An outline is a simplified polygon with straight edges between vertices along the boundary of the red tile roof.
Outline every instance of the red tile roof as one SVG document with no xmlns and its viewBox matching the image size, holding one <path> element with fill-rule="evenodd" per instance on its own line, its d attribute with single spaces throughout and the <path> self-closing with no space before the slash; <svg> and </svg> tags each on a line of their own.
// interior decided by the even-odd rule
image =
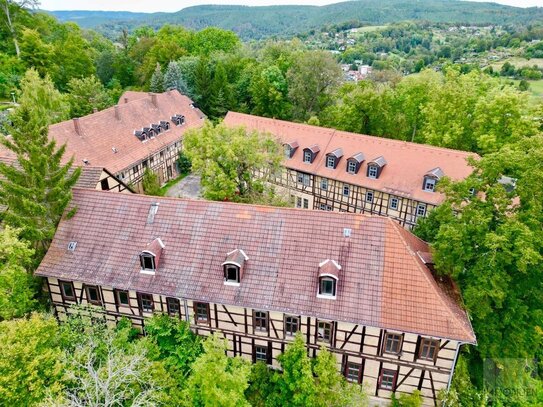
<svg viewBox="0 0 543 407">
<path fill-rule="evenodd" d="M 90 165 L 106 167 L 111 173 L 117 173 L 134 165 L 162 149 L 166 146 L 180 139 L 188 128 L 200 127 L 203 123 L 199 110 L 191 107 L 192 101 L 175 90 L 152 96 L 148 94 L 130 92 L 129 101 L 93 114 L 78 119 L 79 134 L 73 119 L 50 126 L 49 131 L 49 137 L 57 141 L 59 145 L 67 143 L 65 156 L 66 160 L 73 156 L 75 165 L 82 165 L 83 160 L 88 160 Z M 177 127 L 171 123 L 171 129 L 162 133 L 153 138 L 142 142 L 134 135 L 134 131 L 158 123 L 162 120 L 169 121 L 175 114 L 181 114 L 185 116 L 185 124 Z M 152 102 L 155 97 L 156 105 Z"/>
<path fill-rule="evenodd" d="M 284 161 L 285 166 L 292 169 L 325 177 L 411 199 L 436 205 L 442 202 L 444 198 L 443 194 L 423 191 L 422 186 L 424 175 L 438 167 L 443 171 L 444 175 L 454 180 L 464 179 L 473 171 L 466 161 L 468 157 L 478 157 L 477 154 L 401 141 L 352 133 L 331 129 L 232 112 L 229 112 L 223 122 L 230 126 L 244 126 L 249 130 L 268 132 L 277 137 L 284 143 L 298 142 L 300 146 L 291 158 Z M 351 174 L 346 172 L 346 160 L 361 152 L 366 159 L 357 174 Z M 336 169 L 326 168 L 326 155 L 338 149 L 342 149 L 343 155 Z M 316 144 L 321 148 L 313 164 L 303 163 L 303 150 Z M 376 162 L 385 165 L 378 179 L 371 179 L 366 176 L 367 163 Z"/>
<path fill-rule="evenodd" d="M 326 212 L 214 202 L 107 193 L 76 188 L 71 206 L 79 208 L 73 218 L 61 220 L 53 242 L 36 274 L 40 275 L 196 300 L 286 312 L 470 342 L 474 342 L 475 338 L 466 314 L 451 293 L 455 293 L 454 286 L 444 291 L 417 255 L 417 251 L 428 251 L 428 246 L 388 218 L 361 214 Z M 317 298 L 319 264 L 325 259 L 336 259 L 340 266 L 336 300 Z M 237 287 L 224 284 L 222 263 L 233 248 L 241 248 L 250 259 L 245 262 L 241 284 Z M 159 237 L 165 245 L 156 274 L 152 276 L 140 273 L 139 255 L 148 243 Z M 147 222 L 150 206 L 158 200 L 159 206 L 152 223 Z M 71 241 L 77 241 L 77 249 L 72 252 L 66 248 Z M 350 237 L 344 237 L 345 228 L 351 229 Z"/>
</svg>

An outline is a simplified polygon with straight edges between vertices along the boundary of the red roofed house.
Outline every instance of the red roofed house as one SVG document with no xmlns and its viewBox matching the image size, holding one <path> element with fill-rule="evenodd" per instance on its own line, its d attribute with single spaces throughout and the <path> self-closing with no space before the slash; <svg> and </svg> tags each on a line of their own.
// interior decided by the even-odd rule
<svg viewBox="0 0 543 407">
<path fill-rule="evenodd" d="M 129 317 L 135 325 L 145 330 L 145 319 L 155 313 L 165 313 L 188 322 L 197 335 L 218 331 L 228 339 L 228 353 L 278 366 L 276 359 L 299 330 L 302 334 L 313 358 L 324 345 L 336 356 L 338 369 L 352 382 L 365 384 L 374 401 L 390 400 L 392 393 L 410 393 L 417 389 L 421 391 L 426 405 L 435 405 L 439 390 L 449 387 L 460 345 L 476 343 L 474 334 L 455 287 L 449 280 L 436 277 L 432 272 L 428 246 L 390 218 L 365 214 L 316 211 L 110 193 L 76 188 L 71 206 L 79 208 L 73 217 L 61 221 L 54 239 L 36 274 L 45 277 L 51 300 L 61 320 L 72 304 L 92 304 L 112 325 L 122 317 Z"/>
<path fill-rule="evenodd" d="M 161 184 L 178 176 L 177 163 L 178 154 L 181 149 L 181 139 L 186 129 L 200 127 L 203 123 L 203 114 L 194 107 L 191 100 L 175 90 L 160 94 L 137 92 L 128 92 L 121 96 L 119 105 L 82 117 L 52 125 L 49 129 L 49 137 L 55 140 L 59 145 L 66 144 L 66 161 L 73 156 L 75 165 L 84 166 L 99 166 L 105 168 L 121 180 L 141 192 L 141 182 L 146 167 L 158 174 Z"/>
<path fill-rule="evenodd" d="M 440 178 L 446 176 L 454 180 L 460 180 L 470 175 L 472 169 L 467 162 L 468 157 L 478 157 L 472 153 L 347 132 L 238 113 L 229 112 L 224 120 L 227 126 L 243 126 L 250 130 L 270 133 L 278 138 L 285 148 L 284 172 L 272 181 L 279 187 L 278 191 L 290 196 L 296 207 L 308 209 L 335 210 L 348 212 L 377 214 L 391 217 L 409 228 L 416 224 L 418 217 L 424 217 L 433 208 L 444 200 L 444 195 L 435 191 L 435 187 Z"/>
</svg>

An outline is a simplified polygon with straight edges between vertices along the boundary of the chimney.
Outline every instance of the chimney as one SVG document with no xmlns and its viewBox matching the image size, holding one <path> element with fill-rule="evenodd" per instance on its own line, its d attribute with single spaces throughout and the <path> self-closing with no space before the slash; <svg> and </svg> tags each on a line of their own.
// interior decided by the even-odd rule
<svg viewBox="0 0 543 407">
<path fill-rule="evenodd" d="M 157 94 L 155 93 L 151 93 L 150 91 L 149 95 L 151 98 L 152 104 L 156 107 L 158 107 L 157 96 Z"/>
<path fill-rule="evenodd" d="M 79 118 L 73 118 L 74 127 L 75 131 L 78 135 L 81 135 L 81 131 L 80 127 Z"/>
<path fill-rule="evenodd" d="M 93 109 L 93 113 L 97 113 L 98 111 L 98 110 L 95 106 Z"/>
<path fill-rule="evenodd" d="M 128 97 L 124 97 L 124 103 L 127 104 L 128 102 Z"/>
<path fill-rule="evenodd" d="M 120 115 L 119 106 L 117 105 L 114 106 L 114 110 L 115 118 L 118 120 L 120 120 Z"/>
</svg>

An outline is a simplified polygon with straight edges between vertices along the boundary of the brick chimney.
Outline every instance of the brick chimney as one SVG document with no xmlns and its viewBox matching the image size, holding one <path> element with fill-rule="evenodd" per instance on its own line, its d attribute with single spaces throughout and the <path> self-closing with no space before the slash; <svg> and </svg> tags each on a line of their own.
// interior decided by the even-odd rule
<svg viewBox="0 0 543 407">
<path fill-rule="evenodd" d="M 118 120 L 120 120 L 120 115 L 119 106 L 117 105 L 114 106 L 114 110 L 115 118 Z"/>
<path fill-rule="evenodd" d="M 124 102 L 125 104 L 128 103 L 128 97 L 124 97 Z"/>
<path fill-rule="evenodd" d="M 78 135 L 81 135 L 81 132 L 79 118 L 73 118 L 74 127 L 75 131 Z"/>
<path fill-rule="evenodd" d="M 151 98 L 152 104 L 156 107 L 158 107 L 157 94 L 155 93 L 151 93 L 150 91 L 149 95 Z"/>
</svg>

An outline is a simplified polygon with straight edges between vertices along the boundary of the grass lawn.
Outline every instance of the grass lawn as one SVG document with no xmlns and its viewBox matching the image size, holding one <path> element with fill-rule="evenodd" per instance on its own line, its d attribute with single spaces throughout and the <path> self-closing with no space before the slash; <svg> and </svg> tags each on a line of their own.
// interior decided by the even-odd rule
<svg viewBox="0 0 543 407">
<path fill-rule="evenodd" d="M 167 192 L 171 187 L 175 185 L 191 173 L 182 173 L 176 178 L 169 181 L 161 187 L 159 196 L 165 196 Z"/>
<path fill-rule="evenodd" d="M 530 80 L 526 81 L 528 82 L 530 86 L 528 91 L 531 93 L 531 102 L 535 104 L 543 101 L 543 79 L 539 80 Z M 513 82 L 517 87 L 520 81 L 521 80 L 514 80 L 508 79 L 507 78 L 506 83 L 510 83 Z"/>
<path fill-rule="evenodd" d="M 504 60 L 491 64 L 492 68 L 499 71 L 505 62 L 508 62 L 516 67 L 517 69 L 521 67 L 531 67 L 536 64 L 539 68 L 543 68 L 543 58 L 536 58 L 528 59 L 520 57 L 511 57 Z"/>
</svg>

